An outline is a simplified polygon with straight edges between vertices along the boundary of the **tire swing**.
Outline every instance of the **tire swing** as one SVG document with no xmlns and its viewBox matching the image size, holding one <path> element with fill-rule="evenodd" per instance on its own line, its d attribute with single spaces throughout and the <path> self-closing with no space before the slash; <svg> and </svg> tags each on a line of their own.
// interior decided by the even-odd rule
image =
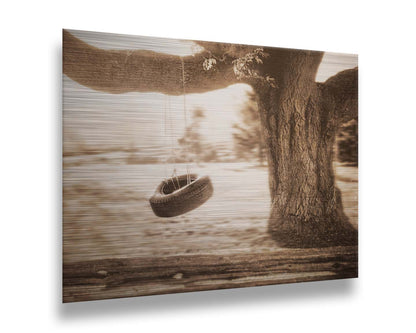
<svg viewBox="0 0 416 333">
<path fill-rule="evenodd" d="M 167 177 L 158 185 L 154 194 L 149 200 L 152 209 L 155 215 L 159 217 L 172 217 L 184 214 L 199 207 L 209 199 L 213 193 L 213 187 L 209 176 L 198 177 L 198 175 L 190 173 L 188 162 L 186 166 L 187 173 L 182 175 L 176 175 L 176 170 L 175 166 L 171 177 Z M 185 82 L 185 71 L 183 58 L 181 58 L 182 68 L 183 98 L 184 119 L 185 129 L 187 128 Z M 165 138 L 166 136 L 166 128 L 167 124 L 166 113 L 166 106 L 165 109 Z M 187 153 L 187 144 L 185 147 Z M 173 141 L 172 143 L 172 151 L 173 149 Z"/>
</svg>

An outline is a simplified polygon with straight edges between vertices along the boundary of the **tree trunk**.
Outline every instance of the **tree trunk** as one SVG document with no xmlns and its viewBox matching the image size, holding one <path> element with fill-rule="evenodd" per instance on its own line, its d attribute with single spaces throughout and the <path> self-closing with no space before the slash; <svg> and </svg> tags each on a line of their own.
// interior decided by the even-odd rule
<svg viewBox="0 0 416 333">
<path fill-rule="evenodd" d="M 279 54 L 278 64 L 271 60 L 267 65 L 269 74 L 272 70 L 277 83 L 277 87 L 261 85 L 253 86 L 257 93 L 260 116 L 268 151 L 269 177 L 269 185 L 271 197 L 271 209 L 269 221 L 269 230 L 274 239 L 282 246 L 291 247 L 309 247 L 357 244 L 357 231 L 349 224 L 348 219 L 343 210 L 340 190 L 335 186 L 333 164 L 333 148 L 337 125 L 335 103 L 329 103 L 324 90 L 324 85 L 315 83 L 315 77 L 322 55 L 317 52 L 288 51 L 283 55 Z"/>
</svg>

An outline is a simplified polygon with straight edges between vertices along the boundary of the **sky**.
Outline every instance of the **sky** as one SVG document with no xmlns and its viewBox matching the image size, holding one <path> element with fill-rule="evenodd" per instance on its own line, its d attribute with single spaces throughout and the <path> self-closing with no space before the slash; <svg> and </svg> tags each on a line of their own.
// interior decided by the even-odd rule
<svg viewBox="0 0 416 333">
<path fill-rule="evenodd" d="M 172 146 L 184 133 L 184 100 L 182 96 L 167 96 L 157 93 L 137 93 L 113 94 L 98 92 L 81 85 L 64 75 L 63 79 L 64 141 L 64 149 L 72 150 L 72 145 L 80 142 L 89 146 L 101 146 L 108 147 L 133 146 L 146 150 L 151 154 L 159 155 L 165 151 L 166 145 Z M 232 145 L 233 124 L 239 121 L 239 111 L 247 100 L 247 93 L 252 89 L 244 84 L 236 84 L 223 89 L 201 94 L 186 94 L 186 113 L 189 124 L 192 110 L 196 108 L 203 108 L 205 116 L 201 124 L 201 134 L 207 138 L 213 144 Z M 99 48 L 108 49 L 144 49 L 182 56 L 190 55 L 200 51 L 201 47 L 191 41 L 161 38 L 91 32 L 70 30 L 74 35 L 89 44 Z M 322 82 L 342 70 L 358 66 L 358 55 L 325 52 L 316 80 Z"/>
</svg>

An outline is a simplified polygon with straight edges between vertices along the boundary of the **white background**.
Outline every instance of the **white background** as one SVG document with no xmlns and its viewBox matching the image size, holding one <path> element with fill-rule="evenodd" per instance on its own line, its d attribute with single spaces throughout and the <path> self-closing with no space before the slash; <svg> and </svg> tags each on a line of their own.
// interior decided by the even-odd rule
<svg viewBox="0 0 416 333">
<path fill-rule="evenodd" d="M 2 331 L 32 332 L 63 331 L 90 332 L 123 332 L 127 329 L 142 332 L 246 332 L 292 331 L 307 332 L 394 331 L 398 332 L 415 331 L 415 297 L 414 264 L 416 228 L 415 207 L 415 123 L 416 117 L 415 12 L 410 1 L 268 1 L 170 1 L 72 1 L 3 1 L 1 11 L 1 60 L 0 64 L 1 100 L 0 142 L 1 146 L 1 242 L 1 321 Z M 148 297 L 62 305 L 60 288 L 61 214 L 60 156 L 61 134 L 61 28 L 192 39 L 359 53 L 360 77 L 360 279 L 309 283 Z"/>
</svg>

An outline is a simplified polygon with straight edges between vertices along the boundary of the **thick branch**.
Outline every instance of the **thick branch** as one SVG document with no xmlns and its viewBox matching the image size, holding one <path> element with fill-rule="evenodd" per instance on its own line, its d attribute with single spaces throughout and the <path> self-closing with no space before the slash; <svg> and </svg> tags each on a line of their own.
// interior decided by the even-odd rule
<svg viewBox="0 0 416 333">
<path fill-rule="evenodd" d="M 93 89 L 110 93 L 141 92 L 158 92 L 171 95 L 179 95 L 183 93 L 182 70 L 181 57 L 172 55 L 143 50 L 105 50 L 94 47 L 82 41 L 64 29 L 63 34 L 63 72 L 71 78 L 81 84 Z M 200 93 L 223 88 L 235 83 L 239 83 L 234 73 L 231 62 L 219 62 L 213 69 L 205 71 L 203 67 L 204 58 L 209 57 L 209 52 L 202 52 L 192 56 L 183 57 L 186 75 L 185 82 L 186 93 Z"/>
<path fill-rule="evenodd" d="M 350 120 L 358 117 L 358 66 L 357 68 L 345 70 L 331 77 L 322 85 L 323 89 L 323 96 L 325 100 L 325 103 L 329 103 L 335 110 L 335 114 L 338 120 L 338 123 L 344 123 Z"/>
</svg>

